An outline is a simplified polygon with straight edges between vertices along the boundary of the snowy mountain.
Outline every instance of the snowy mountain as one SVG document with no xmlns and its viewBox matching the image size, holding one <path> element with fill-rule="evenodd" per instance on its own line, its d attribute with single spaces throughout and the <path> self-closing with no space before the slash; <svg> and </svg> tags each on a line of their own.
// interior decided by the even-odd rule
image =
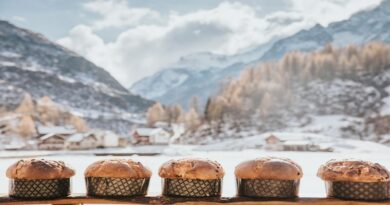
<svg viewBox="0 0 390 205">
<path fill-rule="evenodd" d="M 244 68 L 268 50 L 276 39 L 269 42 L 249 51 L 230 56 L 224 55 L 219 55 L 211 53 L 199 53 L 181 58 L 176 64 L 171 67 L 158 72 L 135 83 L 131 86 L 130 91 L 146 98 L 169 104 L 172 103 L 178 103 L 185 107 L 187 107 L 190 98 L 195 95 L 199 97 L 202 105 L 210 95 L 210 94 L 215 93 L 219 88 L 224 79 L 238 75 L 242 70 Z"/>
<path fill-rule="evenodd" d="M 281 40 L 275 43 L 260 59 L 265 60 L 279 58 L 287 52 L 296 50 L 305 51 L 312 51 L 317 50 L 328 43 L 338 46 L 344 46 L 350 44 L 361 44 L 372 41 L 377 41 L 390 42 L 390 0 L 384 0 L 379 6 L 371 10 L 367 10 L 356 13 L 347 20 L 332 23 L 327 26 L 329 27 L 324 27 L 318 24 L 310 29 L 301 31 L 296 34 Z"/>
<path fill-rule="evenodd" d="M 123 87 L 106 71 L 73 52 L 51 42 L 42 35 L 17 27 L 5 21 L 0 21 L 0 88 L 1 92 L 0 105 L 10 108 L 14 108 L 22 99 L 25 93 L 29 93 L 35 100 L 44 96 L 48 96 L 58 104 L 80 113 L 86 118 L 91 117 L 92 112 L 97 118 L 101 112 L 107 115 L 115 115 L 115 113 L 130 112 L 143 112 L 146 108 L 152 104 L 152 101 L 146 100 L 139 96 L 131 94 L 128 90 Z"/>
<path fill-rule="evenodd" d="M 295 50 L 306 51 L 312 51 L 317 50 L 326 44 L 330 43 L 340 46 L 353 43 L 360 44 L 375 40 L 387 42 L 390 42 L 390 0 L 385 0 L 377 7 L 373 9 L 359 12 L 353 15 L 349 19 L 342 21 L 333 23 L 326 27 L 324 27 L 318 24 L 309 30 L 303 30 L 289 37 L 269 42 L 250 51 L 240 54 L 232 56 L 223 56 L 207 53 L 196 54 L 184 57 L 172 68 L 167 68 L 141 80 L 132 85 L 130 90 L 145 97 L 166 103 L 179 103 L 186 107 L 191 96 L 195 95 L 199 96 L 201 101 L 204 103 L 208 96 L 212 95 L 218 90 L 223 79 L 236 76 L 244 69 L 260 61 L 278 59 L 287 52 Z"/>
</svg>

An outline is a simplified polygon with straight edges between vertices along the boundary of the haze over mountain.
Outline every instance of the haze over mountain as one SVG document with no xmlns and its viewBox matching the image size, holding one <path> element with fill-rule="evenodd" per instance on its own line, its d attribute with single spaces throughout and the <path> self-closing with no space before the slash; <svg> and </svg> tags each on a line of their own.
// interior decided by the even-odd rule
<svg viewBox="0 0 390 205">
<path fill-rule="evenodd" d="M 148 98 L 166 103 L 179 103 L 186 107 L 191 96 L 195 95 L 199 96 L 203 104 L 209 96 L 217 92 L 224 79 L 238 75 L 242 70 L 260 61 L 278 59 L 287 52 L 296 50 L 308 52 L 317 50 L 326 44 L 331 43 L 337 46 L 343 46 L 349 44 L 362 44 L 373 40 L 386 42 L 390 42 L 390 0 L 385 0 L 376 8 L 359 12 L 353 15 L 348 19 L 343 21 L 332 23 L 325 27 L 318 24 L 312 28 L 307 30 L 303 30 L 291 36 L 264 44 L 259 47 L 247 52 L 232 56 L 220 56 L 209 53 L 202 53 L 182 58 L 175 66 L 160 71 L 133 84 L 130 89 L 134 93 L 136 93 Z"/>
</svg>

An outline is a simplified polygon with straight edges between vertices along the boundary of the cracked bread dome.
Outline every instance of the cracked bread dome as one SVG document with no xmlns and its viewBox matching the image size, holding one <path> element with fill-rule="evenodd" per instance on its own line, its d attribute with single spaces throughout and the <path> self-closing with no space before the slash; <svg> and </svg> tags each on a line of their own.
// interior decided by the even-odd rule
<svg viewBox="0 0 390 205">
<path fill-rule="evenodd" d="M 350 159 L 344 160 L 331 160 L 318 168 L 317 176 L 324 180 L 325 182 L 327 194 L 329 197 L 333 197 L 345 199 L 362 200 L 384 200 L 389 198 L 390 188 L 390 173 L 385 167 L 377 163 L 366 161 Z"/>
<path fill-rule="evenodd" d="M 111 177 L 132 178 L 150 178 L 152 174 L 150 170 L 141 163 L 137 161 L 135 161 L 128 159 L 111 159 L 109 160 L 100 160 L 95 162 L 88 166 L 84 173 L 85 177 Z"/>
<path fill-rule="evenodd" d="M 224 171 L 221 165 L 217 162 L 206 159 L 196 158 L 184 158 L 186 159 L 172 160 L 168 161 L 161 165 L 159 170 L 159 174 L 163 179 L 163 195 L 170 196 L 198 197 L 221 196 L 222 180 L 224 175 Z"/>
<path fill-rule="evenodd" d="M 245 161 L 236 166 L 235 171 L 235 177 L 242 179 L 262 179 L 283 180 L 296 180 L 301 179 L 303 175 L 301 167 L 296 163 L 289 159 L 285 158 L 267 157 L 262 158 L 258 158 L 253 160 Z"/>
<path fill-rule="evenodd" d="M 140 162 L 129 159 L 109 159 L 107 160 L 103 160 L 97 161 L 88 166 L 84 173 L 86 182 L 87 190 L 87 195 L 91 196 L 106 197 L 127 197 L 139 195 L 146 195 L 151 175 L 151 171 Z"/>
<path fill-rule="evenodd" d="M 75 174 L 74 170 L 66 166 L 64 162 L 60 161 L 49 160 L 39 159 L 22 159 L 13 164 L 7 169 L 6 174 L 7 177 L 13 179 L 26 179 L 30 180 L 37 179 L 55 179 L 70 178 Z"/>
<path fill-rule="evenodd" d="M 350 160 L 331 160 L 326 163 L 319 168 L 317 174 L 320 178 L 326 181 L 340 181 L 363 182 L 379 182 L 390 181 L 390 174 L 388 170 L 383 166 L 377 163 L 367 162 L 369 161 L 354 160 L 348 159 Z"/>
<path fill-rule="evenodd" d="M 291 160 L 286 158 L 268 157 L 261 158 L 257 158 L 253 160 L 245 161 L 236 166 L 235 173 L 237 184 L 237 194 L 240 196 L 263 198 L 292 198 L 298 196 L 299 188 L 299 182 L 303 175 L 302 169 L 298 164 Z"/>
<path fill-rule="evenodd" d="M 70 178 L 75 174 L 74 170 L 65 165 L 65 163 L 61 161 L 38 159 L 22 159 L 11 165 L 6 172 L 6 176 L 10 179 L 9 196 L 16 198 L 29 198 L 33 199 L 38 198 L 55 198 L 68 196 L 71 192 L 70 187 Z"/>
<path fill-rule="evenodd" d="M 195 158 L 191 159 L 190 157 L 186 159 L 172 160 L 168 161 L 162 165 L 159 170 L 160 177 L 173 179 L 177 178 L 192 179 L 202 179 L 206 180 L 213 179 L 219 179 L 224 177 L 224 171 L 222 167 L 218 162 L 205 159 Z"/>
</svg>

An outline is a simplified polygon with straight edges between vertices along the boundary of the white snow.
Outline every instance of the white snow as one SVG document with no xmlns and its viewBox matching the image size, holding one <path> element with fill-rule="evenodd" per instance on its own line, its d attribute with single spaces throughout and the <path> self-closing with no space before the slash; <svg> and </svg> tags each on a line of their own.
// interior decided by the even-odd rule
<svg viewBox="0 0 390 205">
<path fill-rule="evenodd" d="M 312 153 L 304 152 L 267 152 L 259 150 L 230 151 L 228 152 L 203 152 L 205 151 L 186 153 L 180 156 L 175 155 L 147 156 L 133 156 L 129 158 L 139 160 L 152 170 L 153 174 L 150 184 L 148 195 L 159 195 L 161 192 L 161 180 L 157 173 L 160 165 L 166 161 L 174 158 L 191 157 L 201 157 L 219 161 L 222 165 L 226 173 L 223 182 L 223 196 L 234 196 L 236 192 L 236 188 L 234 174 L 234 167 L 242 161 L 252 159 L 258 157 L 270 156 L 287 157 L 293 159 L 302 166 L 304 174 L 301 181 L 300 196 L 305 197 L 325 197 L 324 183 L 316 175 L 317 170 L 320 165 L 331 159 L 357 158 L 380 163 L 390 168 L 390 155 L 388 155 L 390 148 L 384 150 L 378 150 L 372 153 L 342 152 L 344 153 L 320 153 L 316 152 Z M 63 155 L 44 157 L 48 159 L 63 160 L 71 166 L 76 169 L 76 175 L 73 179 L 72 186 L 74 193 L 85 193 L 85 185 L 83 177 L 83 172 L 89 164 L 97 160 L 115 157 L 98 157 L 91 155 L 70 155 Z M 8 166 L 18 160 L 18 158 L 2 159 L 0 162 L 0 173 L 4 174 Z M 0 193 L 7 193 L 8 185 L 6 177 L 0 177 Z M 358 145 L 370 147 L 371 143 L 363 144 Z M 177 147 L 172 149 L 178 149 Z"/>
<path fill-rule="evenodd" d="M 383 115 L 390 115 L 390 87 L 389 85 L 386 89 L 386 93 L 387 92 L 389 96 L 387 97 L 382 99 L 383 104 L 380 112 L 382 116 Z"/>
<path fill-rule="evenodd" d="M 2 51 L 4 52 L 0 52 L 0 56 L 3 56 L 9 58 L 17 58 L 21 57 L 21 55 L 17 53 L 8 51 Z"/>
<path fill-rule="evenodd" d="M 189 78 L 188 74 L 182 72 L 181 70 L 168 69 L 157 73 L 149 77 L 144 79 L 133 85 L 131 92 L 142 95 L 147 98 L 152 99 L 164 95 L 168 91 L 172 89 L 181 85 Z"/>
<path fill-rule="evenodd" d="M 302 127 L 291 128 L 287 131 L 299 132 L 320 133 L 324 135 L 334 137 L 339 137 L 343 135 L 340 132 L 342 127 L 347 127 L 353 124 L 359 123 L 363 123 L 361 118 L 350 117 L 345 115 L 324 115 L 322 116 L 312 116 L 311 118 L 311 122 L 306 125 Z"/>
<path fill-rule="evenodd" d="M 361 44 L 363 41 L 364 43 L 364 37 L 360 35 L 354 35 L 354 34 L 350 32 L 345 32 L 345 31 L 343 32 L 335 33 L 333 36 L 333 44 L 337 45 L 338 46 L 344 46 L 350 44 Z"/>
</svg>

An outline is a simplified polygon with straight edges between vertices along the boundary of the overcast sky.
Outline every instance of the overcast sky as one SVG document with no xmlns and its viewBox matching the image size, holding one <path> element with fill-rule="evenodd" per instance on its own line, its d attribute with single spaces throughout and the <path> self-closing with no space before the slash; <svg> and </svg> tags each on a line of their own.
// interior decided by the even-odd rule
<svg viewBox="0 0 390 205">
<path fill-rule="evenodd" d="M 175 63 L 180 57 L 200 52 L 210 52 L 229 55 L 244 51 L 262 44 L 273 38 L 290 35 L 302 29 L 307 29 L 318 23 L 325 26 L 332 22 L 345 19 L 357 11 L 373 7 L 379 4 L 381 0 L 257 0 L 235 1 L 202 0 L 86 0 L 0 0 L 0 18 L 7 20 L 19 26 L 27 28 L 45 35 L 50 39 L 80 54 L 108 71 L 126 87 L 146 76 L 150 75 Z"/>
</svg>

